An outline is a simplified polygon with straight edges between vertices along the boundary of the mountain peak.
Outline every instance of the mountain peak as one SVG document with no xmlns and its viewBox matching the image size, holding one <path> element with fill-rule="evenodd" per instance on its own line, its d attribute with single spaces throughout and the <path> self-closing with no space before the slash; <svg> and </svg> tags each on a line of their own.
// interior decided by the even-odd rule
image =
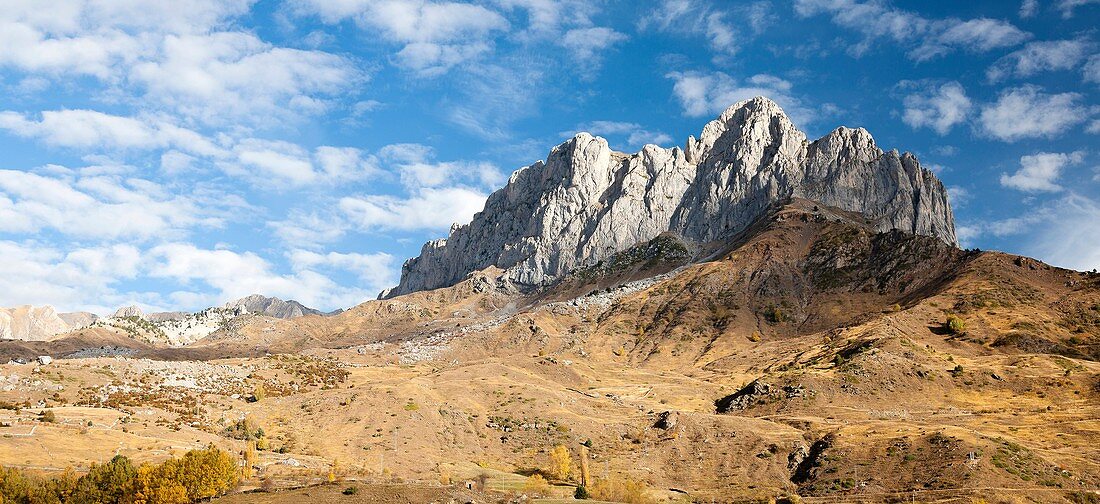
<svg viewBox="0 0 1100 504">
<path fill-rule="evenodd" d="M 503 270 L 503 279 L 521 289 L 535 289 L 552 283 L 570 272 L 667 232 L 691 242 L 704 243 L 727 240 L 743 230 L 777 201 L 796 196 L 863 215 L 880 231 L 896 229 L 956 244 L 953 219 L 944 186 L 912 156 L 880 150 L 866 129 L 841 127 L 811 143 L 775 102 L 762 96 L 734 103 L 704 127 L 698 138 L 689 137 L 684 149 L 647 146 L 633 155 L 612 151 L 605 140 L 582 132 L 552 149 L 546 159 L 515 172 L 506 185 L 488 197 L 484 209 L 467 225 L 454 227 L 448 239 L 425 243 L 420 255 L 404 263 L 400 284 L 385 294 L 389 296 L 453 285 L 471 273 L 492 266 Z"/>
<path fill-rule="evenodd" d="M 293 318 L 306 315 L 321 314 L 320 311 L 307 307 L 296 301 L 292 300 L 285 301 L 278 298 L 264 296 L 260 294 L 254 294 L 226 303 L 224 308 L 242 308 L 251 313 L 256 313 L 277 318 Z"/>
<path fill-rule="evenodd" d="M 134 317 L 144 319 L 145 315 L 144 311 L 139 307 L 135 305 L 128 305 L 130 306 L 121 307 L 114 312 L 112 316 L 114 318 L 119 318 Z"/>
</svg>

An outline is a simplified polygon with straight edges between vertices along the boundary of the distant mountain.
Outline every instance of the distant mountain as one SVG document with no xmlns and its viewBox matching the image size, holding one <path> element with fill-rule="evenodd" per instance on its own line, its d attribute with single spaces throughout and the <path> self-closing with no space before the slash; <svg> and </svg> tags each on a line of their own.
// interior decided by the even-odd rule
<svg viewBox="0 0 1100 504">
<path fill-rule="evenodd" d="M 145 319 L 144 311 L 139 307 L 135 305 L 129 305 L 131 306 L 121 307 L 114 312 L 111 316 L 111 318 L 118 318 L 135 317 L 141 319 Z"/>
<path fill-rule="evenodd" d="M 226 303 L 225 308 L 234 308 L 243 307 L 250 313 L 260 314 L 276 318 L 287 319 L 310 315 L 324 315 L 322 311 L 307 307 L 294 300 L 285 301 L 277 298 L 254 294 L 237 300 Z"/>
<path fill-rule="evenodd" d="M 95 321 L 99 319 L 99 316 L 93 313 L 87 312 L 72 312 L 70 313 L 59 313 L 58 317 L 62 319 L 69 327 L 71 329 L 86 327 L 92 325 Z"/>
<path fill-rule="evenodd" d="M 57 314 L 52 306 L 35 307 L 30 305 L 23 305 L 12 308 L 0 308 L 0 339 L 13 339 L 33 341 L 47 340 L 52 336 L 69 331 L 69 325 Z"/>
</svg>

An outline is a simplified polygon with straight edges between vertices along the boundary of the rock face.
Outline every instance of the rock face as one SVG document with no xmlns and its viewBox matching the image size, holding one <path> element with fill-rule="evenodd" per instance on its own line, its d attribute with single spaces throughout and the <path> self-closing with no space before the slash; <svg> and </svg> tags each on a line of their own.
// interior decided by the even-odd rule
<svg viewBox="0 0 1100 504">
<path fill-rule="evenodd" d="M 140 319 L 145 319 L 146 317 L 142 309 L 135 305 L 133 305 L 118 308 L 111 316 L 113 318 L 121 318 L 132 317 Z"/>
<path fill-rule="evenodd" d="M 30 341 L 42 341 L 70 330 L 70 326 L 57 314 L 52 306 L 37 307 L 29 305 L 25 305 L 12 308 L 0 308 L 0 339 L 12 339 Z"/>
<path fill-rule="evenodd" d="M 956 245 L 953 218 L 944 186 L 910 154 L 879 150 L 868 131 L 841 127 L 810 143 L 773 101 L 760 97 L 734 104 L 704 127 L 699 139 L 689 138 L 684 149 L 646 145 L 638 154 L 613 152 L 604 139 L 581 133 L 553 149 L 545 160 L 514 172 L 505 187 L 493 193 L 469 225 L 454 226 L 448 238 L 425 243 L 419 256 L 404 263 L 400 284 L 381 295 L 385 297 L 453 285 L 472 272 L 493 266 L 504 270 L 504 279 L 521 289 L 547 286 L 576 268 L 592 264 L 626 248 L 668 232 L 700 244 L 729 238 L 746 228 L 773 203 L 794 195 L 863 214 L 882 231 L 894 229 L 937 238 Z"/>
<path fill-rule="evenodd" d="M 257 313 L 277 318 L 286 319 L 300 317 L 305 315 L 322 314 L 321 312 L 315 309 L 309 308 L 293 300 L 287 301 L 271 297 L 266 297 L 258 294 L 254 294 L 249 296 L 230 302 L 225 305 L 226 308 L 235 308 L 242 307 L 251 313 Z"/>
<path fill-rule="evenodd" d="M 72 329 L 84 327 L 92 325 L 99 317 L 96 314 L 88 312 L 72 312 L 70 313 L 59 313 L 58 316 Z"/>
</svg>

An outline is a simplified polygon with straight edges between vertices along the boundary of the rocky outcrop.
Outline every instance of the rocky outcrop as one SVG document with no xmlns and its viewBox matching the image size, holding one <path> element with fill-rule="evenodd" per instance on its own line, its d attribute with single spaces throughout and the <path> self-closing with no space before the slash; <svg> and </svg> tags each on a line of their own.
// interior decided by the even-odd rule
<svg viewBox="0 0 1100 504">
<path fill-rule="evenodd" d="M 111 316 L 111 318 L 124 318 L 131 317 L 139 319 L 145 319 L 146 317 L 144 311 L 139 307 L 135 305 L 132 305 L 118 308 Z"/>
<path fill-rule="evenodd" d="M 29 341 L 38 341 L 49 340 L 53 336 L 69 331 L 70 327 L 55 311 L 52 306 L 45 306 L 37 307 L 29 305 L 23 305 L 12 308 L 0 308 L 0 339 L 11 339 Z"/>
<path fill-rule="evenodd" d="M 300 317 L 306 315 L 319 315 L 323 312 L 305 306 L 294 300 L 286 301 L 276 298 L 254 294 L 225 304 L 225 308 L 237 308 L 242 307 L 251 313 L 255 313 L 277 318 L 286 319 Z"/>
<path fill-rule="evenodd" d="M 419 256 L 404 263 L 400 284 L 382 295 L 389 296 L 452 285 L 473 272 L 493 265 L 503 270 L 504 279 L 523 289 L 548 285 L 576 268 L 593 264 L 619 251 L 668 232 L 697 243 L 720 241 L 739 233 L 777 201 L 798 196 L 864 215 L 879 232 L 894 229 L 938 238 L 949 244 L 956 245 L 953 218 L 944 186 L 911 155 L 880 149 L 866 130 L 839 128 L 820 139 L 810 143 L 774 102 L 760 97 L 735 104 L 705 126 L 699 138 L 689 138 L 684 149 L 647 145 L 635 155 L 612 151 L 604 139 L 581 133 L 552 150 L 546 159 L 513 173 L 506 186 L 492 194 L 470 224 L 453 227 L 449 238 L 425 243 Z"/>
</svg>

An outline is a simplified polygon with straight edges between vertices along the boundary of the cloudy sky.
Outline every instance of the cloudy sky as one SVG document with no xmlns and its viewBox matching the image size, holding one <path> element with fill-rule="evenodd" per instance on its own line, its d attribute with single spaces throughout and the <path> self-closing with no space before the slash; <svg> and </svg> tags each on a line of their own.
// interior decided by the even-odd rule
<svg viewBox="0 0 1100 504">
<path fill-rule="evenodd" d="M 47 10 L 36 0 L 1 0 L 0 5 L 0 287 L 0 306 L 51 304 L 62 310 L 108 311 L 133 302 L 149 309 L 197 309 L 255 292 L 292 299 L 323 309 L 352 306 L 396 283 L 403 259 L 417 254 L 423 241 L 445 236 L 453 222 L 466 222 L 512 171 L 544 157 L 549 149 L 580 129 L 605 136 L 615 148 L 632 152 L 647 143 L 676 146 L 732 102 L 761 94 L 775 99 L 812 138 L 841 125 L 867 127 L 882 148 L 912 151 L 949 185 L 963 246 L 1011 251 L 1082 270 L 1100 266 L 1100 0 L 951 1 L 797 0 L 716 1 L 700 0 L 55 0 Z"/>
</svg>

